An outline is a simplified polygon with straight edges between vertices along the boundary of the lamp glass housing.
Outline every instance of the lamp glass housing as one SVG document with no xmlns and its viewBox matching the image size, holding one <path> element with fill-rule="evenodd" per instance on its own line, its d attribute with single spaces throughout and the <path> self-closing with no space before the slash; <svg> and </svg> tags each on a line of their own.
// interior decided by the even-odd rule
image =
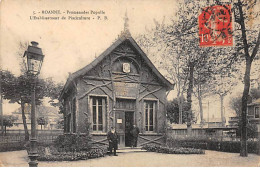
<svg viewBox="0 0 260 170">
<path fill-rule="evenodd" d="M 26 63 L 27 73 L 33 75 L 38 75 L 40 72 L 44 56 L 42 52 L 41 48 L 37 47 L 38 43 L 36 42 L 32 42 L 32 46 L 29 45 L 27 51 L 25 51 L 24 56 L 25 58 L 26 56 Z"/>
<path fill-rule="evenodd" d="M 43 58 L 43 56 L 36 55 L 34 54 L 30 54 L 30 52 L 27 56 L 27 70 L 29 74 L 38 75 L 40 72 L 42 64 Z"/>
</svg>

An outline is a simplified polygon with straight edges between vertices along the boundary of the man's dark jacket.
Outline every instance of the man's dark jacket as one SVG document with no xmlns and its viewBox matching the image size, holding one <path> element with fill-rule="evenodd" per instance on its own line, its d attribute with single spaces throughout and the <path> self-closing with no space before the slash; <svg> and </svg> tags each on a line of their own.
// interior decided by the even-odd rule
<svg viewBox="0 0 260 170">
<path fill-rule="evenodd" d="M 109 142 L 109 148 L 116 148 L 117 150 L 118 141 L 118 137 L 116 132 L 112 133 L 110 130 L 107 135 L 107 138 Z"/>
<path fill-rule="evenodd" d="M 138 127 L 134 127 L 131 132 L 132 136 L 136 138 L 138 137 L 139 133 L 140 132 Z"/>
</svg>

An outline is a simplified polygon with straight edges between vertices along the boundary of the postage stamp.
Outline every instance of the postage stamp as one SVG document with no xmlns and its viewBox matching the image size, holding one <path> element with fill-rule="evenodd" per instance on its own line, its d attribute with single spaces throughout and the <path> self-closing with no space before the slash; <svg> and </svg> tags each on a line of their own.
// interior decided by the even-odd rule
<svg viewBox="0 0 260 170">
<path fill-rule="evenodd" d="M 211 6 L 203 8 L 198 20 L 199 20 L 199 28 L 200 46 L 231 46 L 233 45 L 232 26 L 232 22 L 231 5 L 213 5 L 215 6 Z"/>
</svg>

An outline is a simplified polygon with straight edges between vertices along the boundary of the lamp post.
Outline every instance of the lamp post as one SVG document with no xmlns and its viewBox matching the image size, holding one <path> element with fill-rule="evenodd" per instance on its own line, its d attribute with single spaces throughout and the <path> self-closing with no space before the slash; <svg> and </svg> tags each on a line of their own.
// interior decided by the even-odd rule
<svg viewBox="0 0 260 170">
<path fill-rule="evenodd" d="M 38 164 L 37 159 L 38 156 L 37 151 L 37 143 L 36 128 L 36 124 L 35 105 L 35 88 L 38 76 L 38 75 L 40 72 L 44 56 L 42 52 L 42 49 L 38 47 L 38 43 L 32 40 L 31 45 L 29 45 L 27 51 L 25 51 L 24 56 L 25 58 L 26 56 L 26 66 L 28 77 L 29 75 L 32 79 L 31 101 L 31 129 L 30 148 L 29 155 L 28 155 L 30 159 L 29 166 L 32 167 L 37 167 Z"/>
</svg>

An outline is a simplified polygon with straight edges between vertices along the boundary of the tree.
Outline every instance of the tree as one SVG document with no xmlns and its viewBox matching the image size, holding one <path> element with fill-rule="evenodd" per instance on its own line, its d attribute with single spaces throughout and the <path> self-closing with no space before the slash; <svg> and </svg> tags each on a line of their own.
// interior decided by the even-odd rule
<svg viewBox="0 0 260 170">
<path fill-rule="evenodd" d="M 4 115 L 0 117 L 1 121 L 3 121 L 3 123 L 5 134 L 6 136 L 6 133 L 7 127 L 11 127 L 15 124 L 13 123 L 18 120 L 18 118 L 12 115 Z"/>
<path fill-rule="evenodd" d="M 237 117 L 240 117 L 242 112 L 242 108 L 241 107 L 242 103 L 241 99 L 241 95 L 237 95 L 239 96 L 231 97 L 229 104 L 231 109 L 235 111 Z"/>
<path fill-rule="evenodd" d="M 242 122 L 241 135 L 241 145 L 240 156 L 244 156 L 244 157 L 248 156 L 247 145 L 247 103 L 250 86 L 250 75 L 252 63 L 257 56 L 260 43 L 260 37 L 259 22 L 258 25 L 253 26 L 253 20 L 259 16 L 259 11 L 254 11 L 254 8 L 259 5 L 259 1 L 255 0 L 249 1 L 236 0 L 234 4 L 234 13 L 236 26 L 236 30 L 234 33 L 236 40 L 236 46 L 237 54 L 241 56 L 245 61 L 245 71 L 243 80 L 244 88 L 242 98 L 242 111 L 241 118 Z"/>
<path fill-rule="evenodd" d="M 29 139 L 29 134 L 27 125 L 26 120 L 25 111 L 24 113 L 26 103 L 30 103 L 31 99 L 29 94 L 30 94 L 32 86 L 31 79 L 25 75 L 22 75 L 18 77 L 16 77 L 11 73 L 8 71 L 1 71 L 1 76 L 2 74 L 3 79 L 1 79 L 2 83 L 2 88 L 3 98 L 9 100 L 10 103 L 16 103 L 20 104 L 22 112 L 22 117 L 25 133 L 25 140 L 28 141 Z M 44 98 L 43 97 L 44 92 L 41 93 L 41 92 L 43 88 L 42 84 L 38 83 L 37 84 L 36 91 L 37 97 L 36 97 L 38 105 L 40 103 L 40 99 Z"/>
<path fill-rule="evenodd" d="M 223 125 L 224 127 L 225 123 L 224 108 L 224 100 L 225 96 L 226 96 L 231 93 L 233 88 L 237 85 L 237 82 L 235 78 L 230 74 L 226 74 L 223 70 L 223 72 L 214 76 L 214 80 L 211 82 L 213 83 L 212 94 L 215 94 L 219 96 L 221 105 L 220 107 L 221 117 Z"/>
<path fill-rule="evenodd" d="M 60 119 L 56 119 L 57 125 L 56 123 L 56 128 L 59 129 L 64 129 L 64 118 L 58 118 Z"/>
<path fill-rule="evenodd" d="M 38 125 L 41 125 L 41 131 L 42 129 L 43 124 L 44 126 L 48 124 L 48 118 L 43 116 L 39 117 L 38 116 L 37 121 Z"/>
<path fill-rule="evenodd" d="M 166 74 L 165 76 L 169 79 L 176 83 L 177 95 L 178 102 L 179 106 L 179 110 L 180 118 L 182 117 L 182 105 L 184 96 L 184 92 L 187 92 L 187 101 L 189 104 L 189 115 L 193 114 L 192 113 L 191 108 L 192 102 L 191 98 L 193 90 L 193 86 L 194 70 L 197 65 L 204 59 L 206 59 L 212 49 L 208 48 L 199 48 L 198 44 L 193 42 L 198 42 L 197 29 L 197 15 L 199 8 L 198 4 L 191 2 L 187 2 L 187 4 L 178 4 L 179 8 L 177 12 L 177 21 L 173 20 L 170 24 L 166 25 L 164 24 L 164 20 L 161 24 L 155 21 L 155 29 L 148 33 L 153 34 L 150 36 L 140 36 L 139 41 L 138 39 L 139 44 L 145 48 L 149 47 L 149 50 L 154 47 L 158 50 L 153 50 L 158 55 L 152 55 L 160 58 L 160 66 Z M 189 128 L 191 125 L 189 120 L 187 124 Z M 180 125 L 182 122 L 181 118 L 179 121 Z M 191 119 L 190 115 L 187 120 Z M 207 62 L 203 62 L 204 64 Z"/>
<path fill-rule="evenodd" d="M 176 98 L 171 101 L 168 101 L 166 107 L 167 118 L 170 122 L 171 123 L 177 123 L 175 124 L 179 123 L 179 118 L 180 120 L 179 115 L 180 117 L 179 110 L 179 99 Z M 187 117 L 188 109 L 187 105 L 189 104 L 184 100 L 186 99 L 182 99 L 183 103 L 183 113 L 185 114 L 182 114 L 182 122 L 185 123 L 187 122 Z M 192 117 L 193 119 L 194 121 L 194 113 Z"/>
<path fill-rule="evenodd" d="M 25 132 L 25 140 L 29 140 L 29 134 L 27 125 L 26 120 L 27 119 L 25 115 L 25 104 L 27 103 L 31 103 L 31 97 L 30 95 L 32 87 L 33 89 L 33 84 L 31 78 L 26 75 L 21 75 L 17 77 L 12 74 L 12 73 L 8 71 L 0 70 L 0 72 L 2 79 L 1 78 L 2 87 L 1 85 L 2 90 L 2 94 L 4 99 L 9 100 L 10 103 L 17 103 L 21 106 L 23 123 Z M 38 81 L 36 84 L 35 90 L 36 98 L 36 105 L 40 105 L 41 104 L 41 100 L 45 97 L 49 97 L 54 101 L 55 97 L 57 100 L 58 93 L 59 95 L 60 85 L 58 85 L 50 79 L 46 80 L 42 79 L 38 79 Z"/>
<path fill-rule="evenodd" d="M 241 94 L 234 97 L 232 97 L 229 103 L 231 109 L 235 111 L 236 115 L 237 118 L 238 116 L 238 121 L 236 125 L 237 126 L 238 126 L 237 132 L 237 136 L 240 136 L 241 138 L 241 132 L 240 134 L 242 127 L 242 119 L 241 121 L 242 107 L 241 109 L 242 102 L 241 98 Z M 257 137 L 257 125 L 255 124 L 249 123 L 247 126 L 247 137 L 249 137 L 253 138 Z M 250 101 L 248 101 L 248 104 L 252 102 Z M 248 118 L 247 121 L 248 122 L 249 122 Z"/>
</svg>

